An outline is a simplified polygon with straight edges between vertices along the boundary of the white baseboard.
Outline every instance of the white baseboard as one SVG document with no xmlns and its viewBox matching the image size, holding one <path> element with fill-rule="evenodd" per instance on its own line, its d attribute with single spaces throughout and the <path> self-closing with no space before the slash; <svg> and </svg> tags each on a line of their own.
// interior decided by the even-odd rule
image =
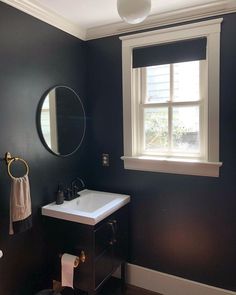
<svg viewBox="0 0 236 295">
<path fill-rule="evenodd" d="M 131 264 L 127 264 L 127 282 L 128 284 L 165 295 L 236 295 L 236 292 L 231 291 L 203 284 L 178 277 L 149 269 L 135 265 Z M 113 276 L 119 277 L 119 272 L 117 271 Z"/>
</svg>

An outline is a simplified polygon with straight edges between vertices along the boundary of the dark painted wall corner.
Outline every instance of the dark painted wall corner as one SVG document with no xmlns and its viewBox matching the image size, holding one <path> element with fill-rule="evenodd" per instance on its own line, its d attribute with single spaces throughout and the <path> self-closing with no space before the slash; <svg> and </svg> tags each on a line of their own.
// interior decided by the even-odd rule
<svg viewBox="0 0 236 295">
<path fill-rule="evenodd" d="M 85 49 L 84 42 L 28 15 L 0 2 L 0 37 L 1 41 L 0 52 L 0 135 L 1 139 L 0 150 L 0 158 L 4 157 L 5 152 L 9 151 L 13 155 L 23 157 L 30 165 L 30 177 L 33 214 L 33 228 L 27 232 L 14 236 L 8 236 L 9 218 L 9 204 L 10 182 L 5 163 L 0 161 L 0 249 L 4 251 L 4 256 L 1 260 L 0 267 L 0 294 L 9 295 L 33 295 L 37 290 L 47 288 L 51 283 L 51 272 L 47 246 L 42 225 L 42 219 L 40 210 L 41 206 L 54 200 L 58 183 L 62 182 L 69 185 L 72 179 L 79 176 L 86 180 L 86 164 L 87 140 L 85 139 L 81 147 L 74 155 L 67 158 L 57 157 L 46 150 L 39 138 L 36 126 L 36 113 L 39 101 L 45 92 L 50 88 L 56 85 L 66 85 L 72 88 L 78 93 L 86 108 L 85 70 L 86 72 Z"/>
</svg>

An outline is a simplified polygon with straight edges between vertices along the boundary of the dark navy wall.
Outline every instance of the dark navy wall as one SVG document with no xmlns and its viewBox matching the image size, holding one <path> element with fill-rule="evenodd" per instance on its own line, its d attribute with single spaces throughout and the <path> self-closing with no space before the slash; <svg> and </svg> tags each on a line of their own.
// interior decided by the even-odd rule
<svg viewBox="0 0 236 295">
<path fill-rule="evenodd" d="M 33 295 L 38 289 L 48 287 L 50 279 L 50 264 L 47 255 L 48 251 L 41 223 L 40 208 L 41 206 L 54 200 L 54 193 L 59 182 L 69 183 L 74 177 L 79 176 L 86 179 L 85 161 L 86 157 L 86 142 L 84 142 L 76 154 L 68 158 L 59 158 L 49 153 L 40 142 L 36 127 L 36 112 L 39 101 L 47 89 L 59 84 L 67 85 L 75 90 L 80 96 L 82 101 L 85 101 L 85 53 L 84 42 L 30 16 L 0 2 L 0 157 L 3 157 L 6 151 L 10 151 L 14 155 L 19 155 L 29 163 L 30 169 L 31 194 L 33 206 L 34 224 L 32 230 L 16 236 L 8 236 L 10 179 L 7 174 L 5 162 L 0 161 L 0 249 L 4 251 L 4 256 L 0 261 L 0 295 Z"/>
<path fill-rule="evenodd" d="M 223 163 L 220 178 L 197 177 L 125 170 L 119 156 L 123 156 L 122 103 L 122 79 L 121 42 L 117 36 L 94 40 L 87 42 L 88 66 L 88 84 L 89 114 L 92 118 L 90 126 L 90 162 L 93 168 L 90 173 L 90 186 L 95 189 L 126 193 L 132 195 L 131 210 L 130 257 L 131 263 L 178 276 L 227 289 L 236 290 L 236 190 L 236 175 L 235 171 L 236 161 L 236 138 L 235 134 L 236 120 L 235 112 L 236 106 L 235 94 L 236 90 L 235 78 L 236 74 L 236 14 L 224 16 L 221 39 L 221 87 L 220 110 L 220 158 Z M 101 167 L 101 156 L 103 152 L 110 153 L 110 167 Z"/>
</svg>

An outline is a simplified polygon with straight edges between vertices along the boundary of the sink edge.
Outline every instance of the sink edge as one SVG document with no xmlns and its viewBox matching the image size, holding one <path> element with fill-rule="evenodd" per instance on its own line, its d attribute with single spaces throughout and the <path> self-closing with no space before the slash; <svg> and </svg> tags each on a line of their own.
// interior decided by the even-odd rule
<svg viewBox="0 0 236 295">
<path fill-rule="evenodd" d="M 102 212 L 96 216 L 89 216 L 89 212 L 85 215 L 80 214 L 80 215 L 75 214 L 71 213 L 63 212 L 47 208 L 48 205 L 42 207 L 41 209 L 42 215 L 49 217 L 79 223 L 90 225 L 95 225 L 116 211 L 130 202 L 130 196 L 128 195 L 121 195 L 125 197 L 124 199 L 119 202 L 119 203 L 107 210 L 103 212 Z"/>
</svg>

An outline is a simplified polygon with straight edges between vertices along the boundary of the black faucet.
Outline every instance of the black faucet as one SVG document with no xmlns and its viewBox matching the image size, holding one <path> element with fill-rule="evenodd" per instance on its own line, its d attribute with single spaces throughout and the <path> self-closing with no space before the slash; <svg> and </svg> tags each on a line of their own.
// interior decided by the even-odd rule
<svg viewBox="0 0 236 295">
<path fill-rule="evenodd" d="M 85 188 L 85 186 L 84 181 L 80 178 L 79 177 L 75 178 L 73 181 L 72 179 L 71 186 L 71 191 L 72 199 L 73 199 L 79 196 L 78 192 L 83 189 Z"/>
</svg>

